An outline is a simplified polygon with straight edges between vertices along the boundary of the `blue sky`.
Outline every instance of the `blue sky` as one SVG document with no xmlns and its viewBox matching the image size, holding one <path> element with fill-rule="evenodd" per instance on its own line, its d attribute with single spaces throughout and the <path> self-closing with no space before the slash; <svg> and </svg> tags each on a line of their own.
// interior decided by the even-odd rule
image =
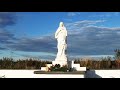
<svg viewBox="0 0 120 90">
<path fill-rule="evenodd" d="M 77 58 L 82 57 L 94 57 L 94 58 L 98 57 L 113 56 L 114 54 L 114 50 L 120 48 L 120 19 L 120 12 L 0 12 L 0 58 L 5 57 L 11 57 L 16 59 L 23 58 L 34 58 L 44 60 L 54 60 L 56 56 L 57 52 L 57 42 L 55 38 L 54 39 L 54 34 L 58 27 L 60 21 L 63 21 L 67 29 L 68 33 L 68 50 L 67 54 L 69 59 Z"/>
</svg>

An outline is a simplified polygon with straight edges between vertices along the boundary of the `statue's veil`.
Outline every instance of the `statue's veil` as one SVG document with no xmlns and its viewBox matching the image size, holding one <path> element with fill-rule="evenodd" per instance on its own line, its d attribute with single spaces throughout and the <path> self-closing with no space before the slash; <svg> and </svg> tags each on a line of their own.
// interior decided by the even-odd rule
<svg viewBox="0 0 120 90">
<path fill-rule="evenodd" d="M 60 27 L 64 26 L 63 22 L 60 22 L 59 27 Z"/>
</svg>

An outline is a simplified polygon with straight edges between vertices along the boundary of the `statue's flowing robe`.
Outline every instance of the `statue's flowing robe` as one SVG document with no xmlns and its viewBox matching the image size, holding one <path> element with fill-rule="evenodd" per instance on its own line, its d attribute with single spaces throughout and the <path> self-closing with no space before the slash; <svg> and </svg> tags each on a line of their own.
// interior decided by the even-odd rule
<svg viewBox="0 0 120 90">
<path fill-rule="evenodd" d="M 66 40 L 67 35 L 67 31 L 65 27 L 59 27 L 56 32 L 55 35 L 56 40 L 57 39 L 58 44 L 57 45 L 58 51 L 57 55 L 58 57 L 62 55 L 65 55 L 65 51 L 67 47 Z"/>
</svg>

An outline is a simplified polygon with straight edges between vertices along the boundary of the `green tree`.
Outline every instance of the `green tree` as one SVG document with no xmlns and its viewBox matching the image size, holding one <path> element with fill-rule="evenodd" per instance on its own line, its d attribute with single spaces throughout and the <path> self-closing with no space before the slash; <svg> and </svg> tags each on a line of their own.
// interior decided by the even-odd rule
<svg viewBox="0 0 120 90">
<path fill-rule="evenodd" d="M 120 49 L 113 50 L 115 51 L 115 58 L 116 60 L 120 60 Z"/>
</svg>

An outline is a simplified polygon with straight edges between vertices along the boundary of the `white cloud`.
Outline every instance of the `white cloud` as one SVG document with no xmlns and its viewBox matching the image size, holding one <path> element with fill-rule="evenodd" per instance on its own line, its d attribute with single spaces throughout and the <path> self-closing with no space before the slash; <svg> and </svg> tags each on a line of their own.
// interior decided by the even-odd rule
<svg viewBox="0 0 120 90">
<path fill-rule="evenodd" d="M 70 55 L 75 55 L 73 56 L 79 55 L 77 56 L 82 55 L 110 55 L 114 54 L 114 49 L 119 48 L 120 48 L 120 42 L 119 44 L 120 38 L 120 34 L 119 36 L 120 32 L 119 34 L 120 30 L 120 27 L 115 27 L 111 28 L 107 27 L 96 26 L 97 23 L 101 23 L 107 21 L 105 20 L 99 20 L 93 21 L 85 20 L 83 21 L 79 21 L 71 23 L 68 23 L 66 24 L 69 31 L 67 32 L 69 33 L 68 38 L 69 36 L 68 41 L 69 41 L 68 44 L 69 48 L 70 46 L 69 51 L 68 49 Z"/>
<path fill-rule="evenodd" d="M 105 14 L 99 13 L 101 14 L 98 13 L 94 15 L 90 15 L 89 17 L 93 17 L 94 19 L 94 17 L 107 18 L 114 16 L 119 16 L 120 14 L 120 12 L 110 12 L 108 13 L 103 13 Z"/>
<path fill-rule="evenodd" d="M 120 14 L 120 12 L 114 12 L 115 17 L 116 16 L 119 16 Z"/>
<path fill-rule="evenodd" d="M 80 15 L 82 13 L 78 12 L 68 12 L 67 15 L 72 17 L 73 16 Z"/>
<path fill-rule="evenodd" d="M 66 15 L 71 16 L 75 16 L 77 14 L 73 12 L 70 12 Z"/>
<path fill-rule="evenodd" d="M 98 15 L 92 15 L 88 17 L 101 17 L 99 18 L 111 17 L 113 15 L 111 14 L 100 14 L 102 15 L 96 14 Z"/>
<path fill-rule="evenodd" d="M 89 26 L 93 26 L 98 23 L 102 23 L 106 21 L 107 20 L 94 20 L 96 21 L 88 20 L 84 20 L 82 21 L 78 21 L 70 23 L 67 23 L 65 24 L 68 29 L 71 30 L 77 30 L 81 28 L 83 28 Z"/>
</svg>

